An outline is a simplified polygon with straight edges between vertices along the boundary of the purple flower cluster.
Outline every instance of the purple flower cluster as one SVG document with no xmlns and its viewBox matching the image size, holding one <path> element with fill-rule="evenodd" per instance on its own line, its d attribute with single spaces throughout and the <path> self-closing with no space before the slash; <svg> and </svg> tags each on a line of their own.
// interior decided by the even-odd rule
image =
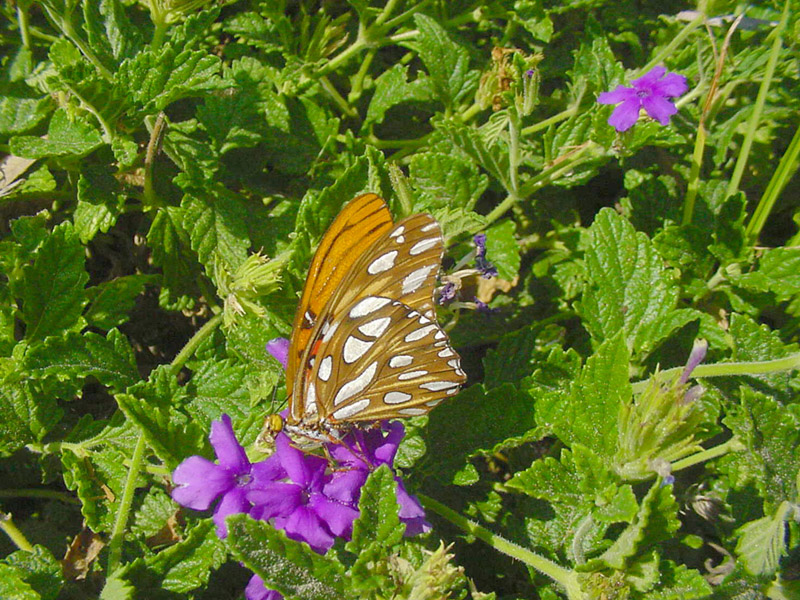
<svg viewBox="0 0 800 600">
<path fill-rule="evenodd" d="M 476 247 L 476 268 L 486 280 L 498 275 L 498 272 L 496 268 L 491 262 L 486 259 L 486 233 L 479 233 L 474 236 L 473 240 Z"/>
<path fill-rule="evenodd" d="M 641 77 L 631 81 L 631 88 L 619 85 L 612 91 L 599 94 L 596 102 L 602 104 L 613 104 L 617 105 L 607 122 L 619 132 L 624 132 L 631 128 L 636 122 L 642 108 L 652 118 L 665 126 L 669 123 L 670 117 L 677 113 L 677 108 L 670 99 L 683 95 L 688 89 L 686 77 L 673 73 L 667 73 L 666 68 L 662 66 L 656 66 Z"/>
<path fill-rule="evenodd" d="M 214 463 L 200 456 L 188 457 L 175 470 L 172 478 L 176 486 L 172 492 L 173 499 L 183 506 L 197 510 L 207 510 L 218 499 L 213 516 L 218 535 L 223 539 L 227 534 L 225 518 L 234 513 L 248 513 L 254 518 L 269 521 L 277 528 L 283 529 L 289 538 L 308 543 L 316 552 L 323 554 L 333 546 L 336 538 L 350 539 L 353 523 L 359 514 L 358 505 L 361 489 L 371 471 L 384 464 L 391 468 L 398 446 L 404 435 L 404 426 L 398 422 L 387 423 L 368 431 L 355 430 L 340 441 L 327 443 L 327 452 L 337 463 L 333 468 L 327 459 L 297 449 L 286 434 L 280 432 L 275 438 L 275 453 L 263 461 L 251 463 L 235 437 L 230 418 L 223 414 L 221 420 L 212 422 L 210 441 L 219 462 Z M 422 508 L 416 499 L 407 492 L 398 476 L 399 519 L 406 524 L 406 535 L 414 535 L 430 529 Z M 265 588 L 262 581 L 255 575 L 246 589 L 247 600 L 274 600 L 281 597 L 278 593 Z"/>
</svg>

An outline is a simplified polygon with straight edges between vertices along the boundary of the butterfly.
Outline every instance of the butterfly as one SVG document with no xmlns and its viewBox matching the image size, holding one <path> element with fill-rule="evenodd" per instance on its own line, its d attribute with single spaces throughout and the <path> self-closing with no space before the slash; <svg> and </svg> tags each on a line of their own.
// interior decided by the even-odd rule
<svg viewBox="0 0 800 600">
<path fill-rule="evenodd" d="M 429 214 L 415 214 L 395 223 L 385 201 L 375 194 L 365 194 L 352 199 L 341 211 L 322 238 L 311 263 L 294 321 L 287 358 L 286 384 L 289 401 L 285 422 L 273 427 L 311 438 L 337 434 L 356 424 L 425 414 L 447 397 L 456 394 L 466 378 L 456 351 L 450 346 L 447 335 L 437 322 L 433 295 L 445 245 L 439 225 Z"/>
</svg>

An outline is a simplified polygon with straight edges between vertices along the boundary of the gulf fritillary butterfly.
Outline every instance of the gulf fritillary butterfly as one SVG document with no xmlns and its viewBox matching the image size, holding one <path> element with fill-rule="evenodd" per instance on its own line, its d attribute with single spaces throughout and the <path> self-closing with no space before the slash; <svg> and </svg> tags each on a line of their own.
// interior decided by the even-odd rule
<svg viewBox="0 0 800 600">
<path fill-rule="evenodd" d="M 341 211 L 323 237 L 313 258 L 294 321 L 286 368 L 289 409 L 284 427 L 290 432 L 313 438 L 315 434 L 336 434 L 349 424 L 425 414 L 447 397 L 455 394 L 467 378 L 460 366 L 460 359 L 437 322 L 433 295 L 445 244 L 438 223 L 428 214 L 414 214 L 395 224 L 384 200 L 372 193 L 351 200 Z"/>
</svg>

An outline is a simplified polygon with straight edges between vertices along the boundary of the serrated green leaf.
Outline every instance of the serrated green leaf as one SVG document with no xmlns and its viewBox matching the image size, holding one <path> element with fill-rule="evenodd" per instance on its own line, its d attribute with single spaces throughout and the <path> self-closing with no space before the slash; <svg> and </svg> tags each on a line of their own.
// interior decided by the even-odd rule
<svg viewBox="0 0 800 600">
<path fill-rule="evenodd" d="M 505 220 L 500 223 L 495 224 L 486 231 L 486 258 L 498 268 L 498 276 L 502 279 L 509 281 L 513 279 L 518 275 L 521 262 L 520 255 L 520 247 L 515 237 L 516 227 L 514 221 Z"/>
<path fill-rule="evenodd" d="M 43 96 L 34 92 L 31 88 L 23 84 L 0 83 L 0 135 L 5 137 L 24 133 L 30 131 L 44 120 L 52 109 L 52 99 L 48 96 Z"/>
<path fill-rule="evenodd" d="M 73 218 L 75 229 L 84 244 L 93 239 L 96 234 L 101 231 L 105 233 L 113 226 L 122 210 L 125 199 L 118 181 L 113 175 L 110 169 L 104 170 L 97 168 L 87 168 L 82 172 L 78 181 L 77 192 L 78 201 Z"/>
<path fill-rule="evenodd" d="M 588 286 L 579 305 L 579 309 L 592 336 L 599 340 L 608 339 L 622 330 L 631 347 L 640 329 L 647 325 L 664 319 L 677 307 L 678 289 L 647 237 L 633 228 L 622 216 L 610 209 L 602 209 L 589 229 L 591 235 L 590 244 L 585 257 Z"/>
<path fill-rule="evenodd" d="M 409 167 L 410 179 L 418 198 L 414 208 L 418 210 L 444 209 L 457 207 L 466 210 L 472 210 L 476 202 L 488 185 L 488 179 L 485 174 L 480 174 L 475 164 L 458 156 L 437 152 L 430 152 L 412 155 Z"/>
<path fill-rule="evenodd" d="M 89 304 L 84 315 L 89 325 L 105 330 L 109 330 L 126 322 L 130 319 L 130 312 L 134 307 L 136 299 L 143 291 L 146 285 L 155 283 L 158 278 L 153 275 L 135 274 L 137 275 L 127 275 L 103 282 L 96 286 L 88 288 L 86 292 Z"/>
<path fill-rule="evenodd" d="M 439 406 L 430 414 L 427 429 L 428 452 L 419 468 L 440 479 L 450 481 L 464 465 L 468 457 L 482 451 L 489 452 L 504 445 L 515 445 L 524 439 L 536 427 L 531 398 L 507 383 L 490 390 L 485 390 L 482 385 L 475 385 L 463 391 L 451 400 Z"/>
<path fill-rule="evenodd" d="M 196 251 L 200 261 L 213 274 L 213 261 L 220 261 L 223 268 L 232 273 L 243 263 L 247 256 L 247 250 L 250 245 L 246 225 L 247 213 L 240 200 L 220 190 L 216 190 L 219 194 L 209 195 L 187 195 L 181 204 L 184 210 L 183 225 L 190 235 L 192 249 Z"/>
<path fill-rule="evenodd" d="M 624 570 L 629 559 L 643 553 L 646 548 L 653 546 L 664 540 L 669 539 L 680 526 L 680 522 L 677 516 L 678 506 L 672 493 L 672 486 L 664 486 L 657 480 L 642 501 L 639 511 L 634 520 L 619 536 L 613 544 L 599 557 L 588 562 L 581 570 L 595 570 L 601 565 L 619 570 Z"/>
<path fill-rule="evenodd" d="M 783 501 L 777 509 L 774 514 L 747 523 L 738 530 L 739 537 L 736 548 L 736 552 L 741 558 L 747 570 L 754 575 L 767 576 L 774 575 L 779 565 L 779 559 L 787 554 L 786 535 L 786 520 L 795 509 L 788 501 Z"/>
<path fill-rule="evenodd" d="M 189 235 L 183 227 L 183 211 L 175 207 L 167 207 L 158 211 L 147 235 L 148 244 L 152 251 L 154 264 L 163 267 L 163 285 L 174 295 L 182 294 L 191 288 L 199 271 L 199 265 L 193 258 L 193 254 L 190 250 L 190 244 Z"/>
<path fill-rule="evenodd" d="M 706 598 L 712 594 L 712 588 L 700 572 L 694 569 L 688 568 L 684 565 L 677 565 L 671 561 L 661 561 L 659 568 L 660 579 L 657 588 L 648 591 L 648 600 L 698 600 L 702 598 Z"/>
<path fill-rule="evenodd" d="M 53 115 L 50 122 L 46 138 L 34 136 L 19 136 L 11 138 L 9 142 L 12 153 L 20 157 L 36 159 L 67 156 L 75 158 L 83 157 L 103 145 L 103 140 L 99 132 L 91 125 L 80 117 L 70 117 L 65 109 L 59 109 Z"/>
<path fill-rule="evenodd" d="M 370 123 L 379 124 L 383 122 L 386 112 L 393 107 L 404 102 L 424 102 L 432 98 L 432 88 L 430 79 L 419 77 L 410 83 L 408 79 L 408 65 L 396 64 L 390 69 L 382 73 L 375 81 L 375 91 L 370 101 L 365 120 L 365 125 Z"/>
<path fill-rule="evenodd" d="M 138 53 L 132 58 L 123 61 L 115 75 L 115 86 L 127 92 L 143 113 L 153 114 L 182 98 L 199 96 L 213 90 L 222 89 L 223 85 L 219 77 L 220 58 L 202 51 L 178 50 L 168 44 L 156 50 L 148 49 Z"/>
<path fill-rule="evenodd" d="M 41 600 L 41 596 L 25 581 L 25 570 L 0 563 L 0 597 L 17 600 Z"/>
<path fill-rule="evenodd" d="M 63 581 L 62 571 L 60 563 L 46 547 L 37 544 L 31 551 L 17 551 L 7 556 L 4 560 L 9 566 L 19 568 L 24 575 L 24 579 L 37 594 L 36 598 L 43 600 L 54 600 L 60 592 Z M 2 594 L 2 584 L 0 584 L 0 597 L 11 599 L 18 596 Z M 5 578 L 0 573 L 0 580 Z"/>
<path fill-rule="evenodd" d="M 87 33 L 87 40 L 95 51 L 103 54 L 107 61 L 106 66 L 113 67 L 120 61 L 125 58 L 133 57 L 143 45 L 141 32 L 132 25 L 125 12 L 123 4 L 117 0 L 101 0 L 97 2 L 83 2 L 84 14 L 84 27 Z"/>
<path fill-rule="evenodd" d="M 360 514 L 353 524 L 352 540 L 346 545 L 347 550 L 356 555 L 374 541 L 386 550 L 398 543 L 402 539 L 405 526 L 401 524 L 398 516 L 399 506 L 397 500 L 397 485 L 393 473 L 385 464 L 371 473 L 362 487 L 359 502 L 359 508 Z"/>
<path fill-rule="evenodd" d="M 156 368 L 151 374 L 149 380 L 129 388 L 127 392 L 115 396 L 121 409 L 141 430 L 154 452 L 172 469 L 185 458 L 201 449 L 208 448 L 205 441 L 206 435 L 201 424 L 190 419 L 176 408 L 182 401 L 186 393 L 179 385 L 167 366 Z"/>
<path fill-rule="evenodd" d="M 23 446 L 27 443 L 40 440 L 61 418 L 63 412 L 58 405 L 55 398 L 50 396 L 42 397 L 36 394 L 29 383 L 3 382 L 0 386 L 0 413 L 3 417 L 0 421 L 0 455 L 8 456 Z"/>
<path fill-rule="evenodd" d="M 66 222 L 56 227 L 36 252 L 34 263 L 26 268 L 20 294 L 23 303 L 22 317 L 26 325 L 26 340 L 37 340 L 66 331 L 78 324 L 81 312 L 86 301 L 84 287 L 88 277 L 84 267 L 84 250 L 70 223 Z"/>
<path fill-rule="evenodd" d="M 137 508 L 130 527 L 131 533 L 142 538 L 153 537 L 169 525 L 168 520 L 176 514 L 177 510 L 175 503 L 164 490 L 158 487 L 152 487 L 147 493 Z"/>
<path fill-rule="evenodd" d="M 52 336 L 47 338 L 44 343 L 33 347 L 24 359 L 24 366 L 32 378 L 56 377 L 60 379 L 82 381 L 85 377 L 92 376 L 116 392 L 120 392 L 139 380 L 133 349 L 125 336 L 113 328 L 105 338 L 93 332 L 80 333 L 70 332 L 60 337 Z"/>
<path fill-rule="evenodd" d="M 465 98 L 470 92 L 474 90 L 478 80 L 477 72 L 469 70 L 469 56 L 466 50 L 452 41 L 445 30 L 432 18 L 422 13 L 415 13 L 414 18 L 419 31 L 418 48 L 419 56 L 429 73 L 435 92 L 446 106 L 451 107 Z"/>
<path fill-rule="evenodd" d="M 238 514 L 227 518 L 228 532 L 227 543 L 234 558 L 242 562 L 262 578 L 266 586 L 279 592 L 289 600 L 328 600 L 332 598 L 347 598 L 343 578 L 343 570 L 339 563 L 327 557 L 318 555 L 305 544 L 288 539 L 283 531 L 278 531 L 265 522 L 252 520 L 248 515 Z"/>
<path fill-rule="evenodd" d="M 443 133 L 459 148 L 502 184 L 505 189 L 512 189 L 509 177 L 509 160 L 508 149 L 495 140 L 487 139 L 484 133 L 480 130 L 452 120 L 442 120 L 435 123 L 436 127 Z"/>
<path fill-rule="evenodd" d="M 230 360 L 207 360 L 199 363 L 194 363 L 190 365 L 194 373 L 187 387 L 187 392 L 192 399 L 185 409 L 199 422 L 209 422 L 219 418 L 223 414 L 228 414 L 234 420 L 243 418 L 249 414 L 250 398 L 248 387 L 248 376 L 246 364 Z"/>
</svg>

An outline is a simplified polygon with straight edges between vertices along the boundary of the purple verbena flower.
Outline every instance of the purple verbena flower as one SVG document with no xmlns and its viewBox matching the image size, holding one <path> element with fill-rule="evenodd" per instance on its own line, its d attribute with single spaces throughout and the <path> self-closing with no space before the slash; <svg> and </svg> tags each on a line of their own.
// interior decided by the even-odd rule
<svg viewBox="0 0 800 600">
<path fill-rule="evenodd" d="M 485 247 L 486 241 L 486 233 L 478 233 L 473 237 L 473 241 L 476 247 L 476 255 L 479 257 L 484 257 L 486 249 Z"/>
<path fill-rule="evenodd" d="M 440 289 L 439 294 L 438 302 L 441 306 L 451 301 L 456 297 L 457 287 L 455 283 L 451 281 L 452 282 L 445 282 L 444 286 Z"/>
<path fill-rule="evenodd" d="M 282 600 L 283 596 L 277 591 L 268 589 L 265 585 L 263 581 L 259 576 L 254 574 L 251 578 L 245 589 L 245 596 L 246 600 Z"/>
<path fill-rule="evenodd" d="M 666 68 L 658 65 L 641 77 L 631 81 L 632 88 L 619 85 L 613 91 L 600 93 L 596 101 L 601 104 L 619 104 L 612 113 L 607 122 L 619 132 L 624 132 L 631 128 L 639 118 L 640 110 L 644 109 L 649 116 L 657 121 L 662 125 L 667 125 L 671 116 L 677 113 L 677 108 L 670 99 L 680 96 L 688 90 L 686 77 L 673 73 L 667 73 Z"/>
<path fill-rule="evenodd" d="M 279 433 L 275 440 L 276 451 L 267 461 L 276 460 L 288 476 L 289 482 L 273 481 L 262 485 L 247 494 L 247 499 L 254 505 L 250 512 L 254 518 L 273 521 L 275 527 L 284 530 L 291 539 L 307 542 L 311 548 L 320 553 L 325 553 L 333 544 L 336 536 L 348 539 L 352 524 L 359 513 L 355 503 L 344 502 L 334 498 L 329 487 L 333 477 L 327 473 L 328 462 L 325 458 L 305 453 L 291 445 L 291 440 L 285 433 Z"/>
<path fill-rule="evenodd" d="M 356 429 L 344 440 L 344 444 L 329 444 L 329 452 L 344 469 L 335 474 L 327 492 L 342 502 L 357 502 L 360 491 L 370 472 L 384 464 L 394 471 L 393 462 L 399 445 L 404 435 L 404 425 L 398 421 L 383 422 L 380 427 L 365 431 Z M 405 536 L 412 536 L 431 530 L 431 525 L 425 518 L 424 510 L 416 498 L 408 493 L 401 478 L 395 475 L 397 486 L 397 499 L 400 507 L 399 518 L 406 525 Z"/>
<path fill-rule="evenodd" d="M 708 349 L 708 342 L 702 338 L 694 342 L 693 347 L 691 351 L 685 367 L 681 374 L 679 381 L 680 384 L 686 384 L 690 378 L 693 371 L 704 359 Z"/>
<path fill-rule="evenodd" d="M 479 233 L 474 236 L 473 241 L 476 247 L 476 269 L 481 272 L 482 277 L 489 279 L 498 275 L 498 272 L 496 268 L 491 262 L 486 259 L 486 233 Z"/>
<path fill-rule="evenodd" d="M 213 517 L 219 537 L 224 538 L 227 534 L 225 517 L 231 514 L 248 512 L 251 506 L 246 497 L 247 492 L 260 484 L 282 478 L 286 475 L 278 463 L 263 461 L 252 465 L 236 439 L 229 415 L 223 414 L 220 420 L 212 423 L 209 439 L 214 450 L 219 464 L 214 463 L 201 456 L 192 456 L 183 461 L 175 470 L 172 477 L 175 487 L 172 491 L 172 498 L 181 505 L 197 510 L 207 510 L 217 498 L 221 498 L 215 509 Z"/>
<path fill-rule="evenodd" d="M 474 301 L 476 305 L 476 311 L 488 315 L 493 314 L 497 309 L 492 308 L 486 303 L 480 300 L 476 297 L 474 297 Z"/>
<path fill-rule="evenodd" d="M 286 338 L 279 337 L 271 340 L 266 344 L 266 350 L 271 356 L 280 362 L 285 369 L 286 367 L 290 341 Z"/>
</svg>

